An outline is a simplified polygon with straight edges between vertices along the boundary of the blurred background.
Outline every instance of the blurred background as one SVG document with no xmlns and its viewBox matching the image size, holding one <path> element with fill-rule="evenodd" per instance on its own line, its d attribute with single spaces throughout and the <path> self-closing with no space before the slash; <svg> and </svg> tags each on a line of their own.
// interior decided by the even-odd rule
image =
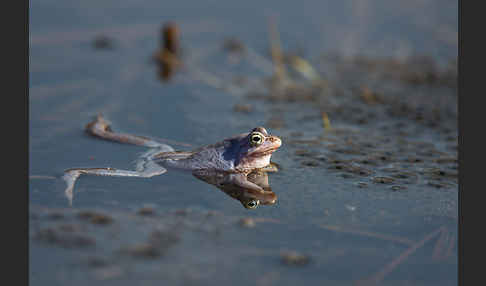
<svg viewBox="0 0 486 286">
<path fill-rule="evenodd" d="M 332 285 L 457 285 L 457 93 L 458 1 L 419 0 L 411 1 L 175 1 L 30 1 L 29 10 L 29 230 L 29 280 L 31 285 L 134 285 L 187 285 L 232 284 L 281 285 L 326 283 Z M 175 149 L 190 150 L 262 126 L 283 140 L 283 145 L 271 158 L 281 169 L 269 175 L 269 182 L 278 202 L 249 210 L 216 188 L 187 174 L 172 172 L 148 179 L 84 176 L 76 184 L 72 206 L 64 194 L 63 170 L 74 167 L 111 167 L 133 170 L 136 158 L 147 149 L 95 139 L 84 132 L 85 126 L 99 113 L 112 122 L 113 130 L 171 140 Z M 163 28 L 170 24 L 178 31 L 178 54 L 165 55 Z"/>
</svg>

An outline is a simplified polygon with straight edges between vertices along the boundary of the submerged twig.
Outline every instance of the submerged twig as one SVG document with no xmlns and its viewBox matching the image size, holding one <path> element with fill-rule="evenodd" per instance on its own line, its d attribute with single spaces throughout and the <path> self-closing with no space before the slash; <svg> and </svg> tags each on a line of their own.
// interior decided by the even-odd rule
<svg viewBox="0 0 486 286">
<path fill-rule="evenodd" d="M 452 255 L 452 250 L 454 246 L 455 239 L 454 238 L 449 231 L 448 231 L 444 229 L 443 230 L 439 239 L 434 248 L 433 254 L 432 258 L 435 260 L 441 260 L 448 257 Z"/>
<path fill-rule="evenodd" d="M 398 265 L 402 263 L 412 254 L 419 248 L 438 234 L 445 231 L 444 227 L 440 227 L 440 228 L 431 233 L 426 236 L 421 240 L 414 244 L 385 266 L 379 271 L 368 278 L 357 281 L 355 285 L 375 285 L 381 282 L 385 277 L 389 273 L 395 269 Z"/>
<path fill-rule="evenodd" d="M 406 238 L 394 236 L 383 234 L 366 231 L 353 229 L 348 229 L 340 227 L 341 226 L 326 225 L 321 224 L 319 227 L 332 231 L 343 233 L 348 233 L 363 236 L 371 237 L 394 242 L 400 243 L 409 246 L 413 245 L 415 242 Z"/>
</svg>

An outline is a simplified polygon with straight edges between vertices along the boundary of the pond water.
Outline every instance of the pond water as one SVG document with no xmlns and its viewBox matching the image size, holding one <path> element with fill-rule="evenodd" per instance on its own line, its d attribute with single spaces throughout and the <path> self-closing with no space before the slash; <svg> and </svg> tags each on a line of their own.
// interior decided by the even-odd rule
<svg viewBox="0 0 486 286">
<path fill-rule="evenodd" d="M 29 114 L 29 285 L 134 285 L 191 285 L 230 284 L 283 285 L 327 283 L 333 285 L 456 285 L 457 277 L 457 72 L 457 1 L 240 1 L 146 1 L 91 2 L 30 1 Z M 111 121 L 113 130 L 191 144 L 185 145 L 170 144 L 177 149 L 190 150 L 262 126 L 284 142 L 272 157 L 280 171 L 269 174 L 269 184 L 277 197 L 276 203 L 246 210 L 237 200 L 189 174 L 172 171 L 148 179 L 83 176 L 76 183 L 72 206 L 64 193 L 63 170 L 74 167 L 112 167 L 130 170 L 145 147 L 119 144 L 90 137 L 83 129 L 99 113 Z M 320 75 L 318 83 L 304 80 L 289 66 L 289 75 L 299 79 L 300 85 L 274 95 L 265 84 L 273 72 L 269 48 L 269 18 L 277 24 L 282 49 L 308 61 Z M 181 34 L 182 60 L 188 64 L 168 81 L 162 81 L 152 57 L 160 45 L 160 29 L 168 20 L 177 23 Z M 242 42 L 246 52 L 238 56 L 223 50 L 223 43 L 230 37 Z M 107 36 L 109 46 L 95 47 L 95 39 Z"/>
</svg>

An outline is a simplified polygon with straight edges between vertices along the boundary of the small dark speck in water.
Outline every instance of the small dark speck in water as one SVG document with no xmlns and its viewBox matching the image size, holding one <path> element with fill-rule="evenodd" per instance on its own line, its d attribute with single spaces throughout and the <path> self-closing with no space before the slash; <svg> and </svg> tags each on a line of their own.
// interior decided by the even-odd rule
<svg viewBox="0 0 486 286">
<path fill-rule="evenodd" d="M 357 182 L 356 185 L 357 186 L 360 188 L 367 188 L 369 186 L 368 183 L 364 182 Z"/>
<path fill-rule="evenodd" d="M 423 162 L 423 160 L 419 158 L 413 157 L 408 157 L 403 161 L 411 163 L 419 163 Z"/>
<path fill-rule="evenodd" d="M 172 231 L 166 231 L 156 230 L 151 233 L 149 238 L 150 244 L 154 245 L 161 249 L 165 250 L 179 242 L 181 238 L 180 237 L 175 231 L 171 230 Z"/>
<path fill-rule="evenodd" d="M 150 216 L 155 214 L 155 212 L 153 208 L 149 207 L 142 207 L 144 208 L 140 208 L 137 212 L 137 214 L 144 216 Z"/>
<path fill-rule="evenodd" d="M 281 253 L 281 260 L 284 264 L 294 266 L 302 266 L 306 265 L 310 263 L 310 257 L 307 255 L 302 254 L 296 251 L 288 251 Z"/>
<path fill-rule="evenodd" d="M 395 181 L 394 180 L 394 179 L 390 177 L 375 177 L 371 180 L 375 183 L 385 184 L 389 184 Z"/>
<path fill-rule="evenodd" d="M 95 49 L 100 50 L 111 50 L 114 48 L 113 39 L 110 38 L 110 37 L 103 35 L 98 35 L 94 40 L 93 45 Z"/>
<path fill-rule="evenodd" d="M 52 220 L 60 220 L 64 218 L 64 214 L 63 214 L 59 212 L 52 212 L 48 214 L 47 217 Z"/>
<path fill-rule="evenodd" d="M 306 160 L 308 161 L 303 161 L 301 164 L 304 166 L 312 167 L 316 167 L 320 165 L 319 164 L 317 161 Z"/>
<path fill-rule="evenodd" d="M 430 181 L 426 183 L 429 186 L 434 187 L 438 189 L 449 188 L 453 187 L 453 185 L 449 183 L 437 181 Z"/>
<path fill-rule="evenodd" d="M 141 258 L 153 259 L 158 257 L 162 254 L 159 248 L 158 248 L 154 245 L 150 243 L 141 243 L 128 247 L 126 247 L 122 249 L 122 253 L 124 253 L 134 257 Z"/>
<path fill-rule="evenodd" d="M 226 39 L 225 38 L 223 45 L 223 49 L 228 52 L 235 53 L 241 53 L 245 52 L 245 45 L 239 40 L 233 37 L 231 37 Z"/>
<path fill-rule="evenodd" d="M 408 188 L 405 186 L 398 185 L 394 185 L 390 187 L 391 190 L 395 191 L 404 190 Z"/>
<path fill-rule="evenodd" d="M 316 155 L 318 153 L 310 151 L 306 149 L 299 149 L 295 151 L 294 154 L 298 156 L 307 157 L 312 157 Z"/>
<path fill-rule="evenodd" d="M 354 178 L 354 176 L 350 174 L 344 173 L 342 174 L 339 175 L 339 176 L 345 179 L 349 179 Z"/>
<path fill-rule="evenodd" d="M 107 266 L 108 264 L 108 262 L 104 259 L 100 257 L 89 257 L 86 262 L 88 266 L 95 268 Z"/>
<path fill-rule="evenodd" d="M 243 113 L 251 113 L 253 110 L 253 106 L 250 104 L 235 104 L 233 108 L 233 111 Z"/>
</svg>

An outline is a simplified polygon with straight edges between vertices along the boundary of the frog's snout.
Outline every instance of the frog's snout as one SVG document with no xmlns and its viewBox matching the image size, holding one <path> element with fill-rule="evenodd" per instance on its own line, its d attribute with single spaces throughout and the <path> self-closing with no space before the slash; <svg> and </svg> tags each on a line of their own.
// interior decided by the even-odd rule
<svg viewBox="0 0 486 286">
<path fill-rule="evenodd" d="M 269 137 L 269 141 L 274 145 L 276 146 L 276 148 L 280 147 L 282 144 L 282 140 L 279 138 L 274 136 L 270 136 L 272 137 Z"/>
</svg>

